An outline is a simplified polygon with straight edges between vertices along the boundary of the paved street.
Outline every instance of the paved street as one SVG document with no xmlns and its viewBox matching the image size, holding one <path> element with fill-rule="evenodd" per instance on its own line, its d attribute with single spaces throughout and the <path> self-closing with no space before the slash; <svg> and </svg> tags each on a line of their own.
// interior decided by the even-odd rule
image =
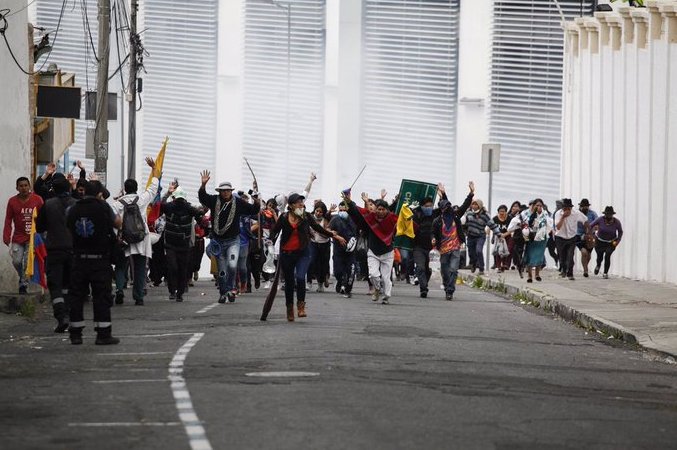
<svg viewBox="0 0 677 450">
<path fill-rule="evenodd" d="M 84 449 L 141 448 L 190 449 L 210 444 L 213 449 L 356 448 L 360 449 L 439 448 L 674 448 L 677 438 L 677 368 L 619 341 L 608 341 L 558 319 L 485 292 L 461 286 L 453 302 L 446 302 L 438 289 L 423 301 L 412 286 L 396 284 L 391 306 L 372 303 L 366 293 L 366 283 L 358 283 L 356 297 L 347 300 L 331 292 L 309 295 L 308 318 L 289 324 L 284 318 L 284 299 L 280 291 L 268 322 L 259 322 L 264 292 L 239 297 L 235 304 L 215 305 L 214 287 L 202 281 L 190 291 L 184 304 L 168 301 L 163 288 L 153 288 L 144 308 L 127 304 L 113 309 L 114 333 L 123 340 L 119 346 L 94 347 L 94 332 L 89 321 L 84 346 L 72 347 L 65 336 L 52 334 L 50 318 L 42 316 L 34 324 L 15 316 L 0 316 L 0 422 L 0 449 Z M 271 372 L 307 372 L 294 377 L 270 377 Z"/>
</svg>

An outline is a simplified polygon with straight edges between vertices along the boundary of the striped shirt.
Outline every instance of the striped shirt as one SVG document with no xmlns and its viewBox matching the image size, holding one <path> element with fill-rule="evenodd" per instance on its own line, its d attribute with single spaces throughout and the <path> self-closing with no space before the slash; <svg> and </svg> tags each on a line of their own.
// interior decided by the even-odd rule
<svg viewBox="0 0 677 450">
<path fill-rule="evenodd" d="M 480 236 L 485 234 L 485 227 L 489 227 L 494 233 L 498 232 L 498 226 L 492 221 L 490 217 L 484 209 L 477 212 L 471 211 L 467 212 L 466 220 L 466 224 L 468 227 L 468 236 L 474 236 L 472 237 Z"/>
</svg>

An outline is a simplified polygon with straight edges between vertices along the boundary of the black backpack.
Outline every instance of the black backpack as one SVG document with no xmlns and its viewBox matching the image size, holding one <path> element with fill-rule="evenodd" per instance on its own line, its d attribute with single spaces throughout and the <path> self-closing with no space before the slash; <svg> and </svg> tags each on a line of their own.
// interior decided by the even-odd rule
<svg viewBox="0 0 677 450">
<path fill-rule="evenodd" d="M 123 200 L 120 201 L 124 208 L 124 212 L 121 233 L 124 241 L 129 244 L 135 244 L 144 240 L 146 234 L 144 221 L 139 208 L 137 205 L 139 198 L 137 197 L 130 203 L 128 203 Z"/>
</svg>

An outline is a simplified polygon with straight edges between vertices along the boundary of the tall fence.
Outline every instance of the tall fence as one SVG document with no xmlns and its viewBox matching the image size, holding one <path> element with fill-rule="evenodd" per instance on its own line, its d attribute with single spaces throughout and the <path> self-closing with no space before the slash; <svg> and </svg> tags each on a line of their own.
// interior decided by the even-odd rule
<svg viewBox="0 0 677 450">
<path fill-rule="evenodd" d="M 677 283 L 677 229 L 673 227 L 677 222 L 677 1 L 648 1 L 645 8 L 622 7 L 616 12 L 597 12 L 594 16 L 565 23 L 565 68 L 561 192 L 563 197 L 589 198 L 598 212 L 608 205 L 614 206 L 626 234 L 614 257 L 611 273 L 632 278 Z"/>
</svg>

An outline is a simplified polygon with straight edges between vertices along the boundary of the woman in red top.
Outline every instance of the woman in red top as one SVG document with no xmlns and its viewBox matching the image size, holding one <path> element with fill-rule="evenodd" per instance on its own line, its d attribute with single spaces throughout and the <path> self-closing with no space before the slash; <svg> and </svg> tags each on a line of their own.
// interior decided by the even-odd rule
<svg viewBox="0 0 677 450">
<path fill-rule="evenodd" d="M 309 245 L 311 228 L 318 233 L 329 238 L 333 238 L 342 245 L 346 245 L 346 241 L 335 232 L 329 231 L 320 226 L 312 216 L 305 211 L 304 201 L 305 197 L 299 194 L 291 194 L 288 199 L 288 211 L 282 214 L 271 232 L 270 239 L 275 242 L 281 232 L 280 259 L 281 269 L 287 283 L 285 291 L 287 314 L 287 321 L 294 321 L 294 290 L 296 289 L 297 295 L 298 317 L 306 317 L 305 304 L 306 285 L 305 280 L 310 261 Z"/>
</svg>

